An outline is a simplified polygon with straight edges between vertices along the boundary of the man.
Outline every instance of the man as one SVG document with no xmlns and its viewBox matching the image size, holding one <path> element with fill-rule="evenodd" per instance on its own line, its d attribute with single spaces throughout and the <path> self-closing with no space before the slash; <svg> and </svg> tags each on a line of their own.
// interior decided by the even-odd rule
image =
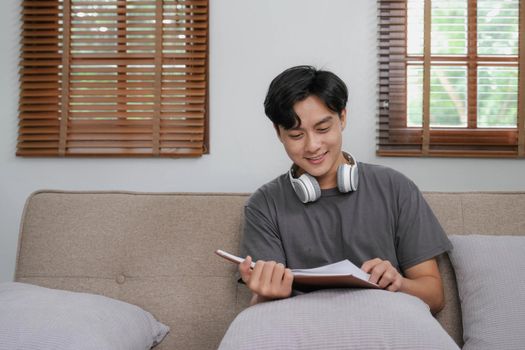
<svg viewBox="0 0 525 350">
<path fill-rule="evenodd" d="M 293 164 L 291 170 L 259 188 L 249 199 L 245 207 L 245 227 L 241 250 L 246 259 L 239 267 L 241 278 L 253 294 L 252 304 L 270 300 L 290 297 L 299 291 L 292 290 L 293 278 L 290 268 L 312 268 L 348 259 L 371 275 L 370 281 L 391 292 L 404 292 L 418 297 L 428 304 L 434 314 L 444 306 L 443 288 L 435 257 L 451 248 L 451 244 L 428 205 L 412 181 L 390 168 L 358 162 L 342 150 L 342 133 L 346 125 L 346 107 L 348 92 L 344 82 L 333 73 L 308 66 L 299 66 L 285 70 L 271 82 L 265 101 L 265 113 L 273 123 L 278 137 Z M 250 268 L 251 260 L 256 261 L 255 268 Z"/>
</svg>

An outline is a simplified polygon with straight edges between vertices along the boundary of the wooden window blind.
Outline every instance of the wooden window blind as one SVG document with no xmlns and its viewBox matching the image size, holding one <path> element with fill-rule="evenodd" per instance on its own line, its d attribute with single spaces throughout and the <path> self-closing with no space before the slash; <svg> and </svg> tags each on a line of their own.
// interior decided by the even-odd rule
<svg viewBox="0 0 525 350">
<path fill-rule="evenodd" d="M 378 55 L 379 59 L 378 124 L 377 154 L 381 156 L 495 157 L 525 157 L 525 0 L 378 0 Z"/>
<path fill-rule="evenodd" d="M 18 156 L 131 156 L 196 157 L 208 152 L 208 0 L 22 0 L 22 28 L 20 84 Z"/>
</svg>

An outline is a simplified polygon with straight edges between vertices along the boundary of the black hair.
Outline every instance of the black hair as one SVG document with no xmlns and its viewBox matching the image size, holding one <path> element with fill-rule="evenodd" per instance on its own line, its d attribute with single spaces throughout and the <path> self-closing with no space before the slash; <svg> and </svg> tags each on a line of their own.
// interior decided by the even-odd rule
<svg viewBox="0 0 525 350">
<path fill-rule="evenodd" d="M 348 91 L 346 85 L 338 76 L 331 72 L 317 69 L 311 66 L 303 65 L 289 68 L 284 71 L 274 78 L 269 87 L 264 103 L 265 113 L 275 126 L 282 125 L 286 130 L 300 125 L 301 121 L 293 109 L 295 103 L 302 101 L 312 95 L 317 97 L 324 102 L 327 108 L 340 116 L 346 106 L 348 97 Z"/>
</svg>

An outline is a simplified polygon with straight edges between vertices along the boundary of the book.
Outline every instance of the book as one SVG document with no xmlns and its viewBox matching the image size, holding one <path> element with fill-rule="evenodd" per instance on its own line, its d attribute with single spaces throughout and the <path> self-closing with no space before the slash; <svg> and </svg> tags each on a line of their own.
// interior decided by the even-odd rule
<svg viewBox="0 0 525 350">
<path fill-rule="evenodd" d="M 307 269 L 291 269 L 294 276 L 294 283 L 305 285 L 329 288 L 342 287 L 372 288 L 379 289 L 380 287 L 376 284 L 369 281 L 370 275 L 362 270 L 350 261 L 346 259 L 335 263 L 315 268 Z"/>
<path fill-rule="evenodd" d="M 294 276 L 294 283 L 301 285 L 328 288 L 371 288 L 380 289 L 378 285 L 369 281 L 370 275 L 362 270 L 350 261 L 346 259 L 335 263 L 326 265 L 319 267 L 307 269 L 291 269 Z M 221 250 L 215 250 L 216 254 L 230 261 L 238 264 L 242 263 L 244 259 Z M 256 266 L 253 261 L 251 267 Z"/>
</svg>

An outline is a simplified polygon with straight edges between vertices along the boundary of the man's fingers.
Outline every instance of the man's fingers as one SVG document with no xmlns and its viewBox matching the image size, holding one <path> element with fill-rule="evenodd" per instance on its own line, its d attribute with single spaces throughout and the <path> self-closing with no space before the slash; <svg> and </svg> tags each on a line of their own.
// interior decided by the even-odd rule
<svg viewBox="0 0 525 350">
<path fill-rule="evenodd" d="M 256 294 L 267 299 L 284 298 L 290 296 L 291 292 L 291 288 L 293 281 L 293 275 L 290 269 L 285 268 L 284 264 L 271 261 L 267 262 L 260 260 L 256 262 L 254 269 L 250 271 L 249 281 L 245 282 L 249 289 Z"/>
<path fill-rule="evenodd" d="M 277 263 L 274 267 L 272 275 L 272 283 L 280 283 L 282 282 L 285 270 L 285 268 L 283 264 L 281 263 Z"/>
<path fill-rule="evenodd" d="M 270 261 L 265 263 L 263 269 L 261 273 L 260 282 L 261 280 L 261 285 L 265 287 L 264 293 L 268 293 L 269 291 L 265 289 L 270 289 L 269 287 L 271 286 L 274 269 L 276 265 L 276 262 L 272 261 Z"/>
<path fill-rule="evenodd" d="M 251 264 L 252 260 L 251 256 L 247 256 L 244 261 L 239 264 L 239 269 L 245 272 L 248 272 L 250 269 Z"/>
<path fill-rule="evenodd" d="M 363 264 L 361 267 L 362 270 L 367 273 L 371 273 L 370 272 L 374 267 L 382 262 L 382 260 L 378 258 L 374 258 L 376 259 L 372 259 L 365 262 Z"/>
<path fill-rule="evenodd" d="M 260 260 L 258 260 L 255 264 L 254 268 L 251 272 L 249 283 L 247 283 L 248 287 L 252 290 L 254 290 L 258 289 L 258 285 L 260 284 L 260 280 L 261 276 L 265 263 L 264 261 Z"/>
<path fill-rule="evenodd" d="M 370 273 L 371 277 L 370 277 L 369 281 L 373 283 L 378 283 L 379 279 L 380 280 L 386 269 L 386 268 L 385 264 L 381 263 L 374 266 L 369 273 Z"/>
<path fill-rule="evenodd" d="M 290 269 L 286 268 L 283 264 L 277 264 L 274 269 L 272 284 L 273 291 L 278 298 L 285 298 L 291 295 L 293 279 L 293 274 Z"/>
<path fill-rule="evenodd" d="M 247 256 L 244 261 L 240 264 L 239 265 L 239 271 L 242 279 L 246 284 L 249 280 L 251 275 L 251 269 L 250 267 L 252 260 L 251 256 Z"/>
<path fill-rule="evenodd" d="M 402 284 L 402 276 L 392 264 L 387 260 L 383 260 L 376 258 L 364 262 L 361 268 L 364 271 L 370 274 L 369 282 L 378 284 L 379 287 L 390 291 L 396 291 L 400 289 Z"/>
<path fill-rule="evenodd" d="M 397 278 L 386 288 L 387 290 L 392 292 L 396 292 L 400 290 L 402 284 L 402 280 L 401 278 Z"/>
<path fill-rule="evenodd" d="M 288 268 L 286 268 L 284 272 L 283 278 L 282 280 L 283 286 L 285 289 L 289 289 L 291 292 L 291 287 L 293 283 L 293 279 L 294 279 L 292 271 Z"/>
<path fill-rule="evenodd" d="M 382 275 L 379 280 L 377 284 L 378 284 L 380 288 L 384 289 L 388 286 L 394 281 L 395 277 L 395 276 L 392 271 L 391 271 L 387 269 Z"/>
</svg>

